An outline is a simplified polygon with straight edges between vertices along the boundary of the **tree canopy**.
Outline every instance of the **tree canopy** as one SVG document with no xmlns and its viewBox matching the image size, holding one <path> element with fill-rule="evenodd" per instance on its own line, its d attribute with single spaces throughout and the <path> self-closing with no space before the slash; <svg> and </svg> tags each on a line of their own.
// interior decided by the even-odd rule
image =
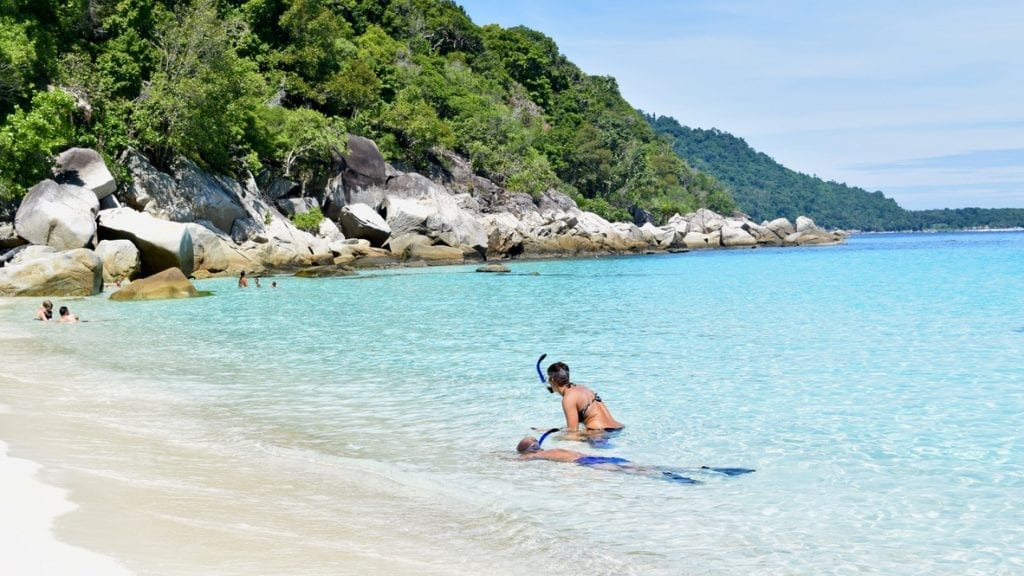
<svg viewBox="0 0 1024 576">
<path fill-rule="evenodd" d="M 93 146 L 110 160 L 129 147 L 144 151 L 157 165 L 165 166 L 180 155 L 221 174 L 264 169 L 299 178 L 327 165 L 333 152 L 343 148 L 347 132 L 374 138 L 387 160 L 421 171 L 444 167 L 451 152 L 468 158 L 474 171 L 511 190 L 537 194 L 553 187 L 572 195 L 582 207 L 619 221 L 644 213 L 657 220 L 704 206 L 728 214 L 736 207 L 732 197 L 714 177 L 691 168 L 621 96 L 614 78 L 587 75 L 565 58 L 551 38 L 524 27 L 477 26 L 452 0 L 0 0 L 0 194 L 14 199 L 46 173 L 53 155 L 69 145 Z"/>
</svg>

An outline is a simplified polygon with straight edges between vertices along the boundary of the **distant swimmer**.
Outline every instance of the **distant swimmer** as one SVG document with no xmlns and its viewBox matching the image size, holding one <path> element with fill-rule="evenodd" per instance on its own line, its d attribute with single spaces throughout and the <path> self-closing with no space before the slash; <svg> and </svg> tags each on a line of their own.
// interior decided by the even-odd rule
<svg viewBox="0 0 1024 576">
<path fill-rule="evenodd" d="M 585 427 L 588 433 L 599 433 L 624 429 L 624 425 L 614 419 L 599 395 L 587 387 L 571 382 L 569 366 L 562 362 L 555 362 L 548 367 L 548 390 L 552 393 L 559 393 L 562 397 L 562 406 L 566 421 L 567 430 L 571 433 L 577 432 L 581 424 Z"/>
<path fill-rule="evenodd" d="M 716 468 L 704 466 L 691 469 L 677 469 L 636 464 L 624 458 L 589 455 L 567 449 L 543 449 L 541 446 L 546 434 L 539 439 L 531 436 L 524 437 L 516 447 L 520 459 L 531 460 L 536 459 L 572 463 L 582 466 L 604 470 L 621 472 L 662 479 L 683 484 L 700 484 L 704 482 L 685 475 L 694 472 L 734 476 L 754 472 L 754 469 L 740 468 Z"/>
<path fill-rule="evenodd" d="M 61 306 L 59 310 L 59 323 L 75 323 L 80 321 L 77 315 L 71 314 L 69 308 L 66 306 Z"/>
<path fill-rule="evenodd" d="M 242 270 L 239 277 L 238 284 L 238 288 L 244 288 L 248 287 L 248 281 L 246 277 L 246 271 Z"/>
<path fill-rule="evenodd" d="M 53 316 L 53 303 L 49 300 L 44 300 L 39 308 L 36 313 L 35 320 L 46 321 L 52 320 Z"/>
</svg>

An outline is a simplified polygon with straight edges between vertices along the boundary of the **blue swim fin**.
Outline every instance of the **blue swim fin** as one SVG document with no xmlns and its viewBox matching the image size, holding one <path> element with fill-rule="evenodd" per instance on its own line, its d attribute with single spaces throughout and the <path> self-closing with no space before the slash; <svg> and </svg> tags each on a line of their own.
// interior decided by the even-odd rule
<svg viewBox="0 0 1024 576">
<path fill-rule="evenodd" d="M 729 468 L 701 466 L 701 470 L 708 470 L 730 476 L 735 476 L 755 472 L 755 469 L 741 468 Z"/>
</svg>

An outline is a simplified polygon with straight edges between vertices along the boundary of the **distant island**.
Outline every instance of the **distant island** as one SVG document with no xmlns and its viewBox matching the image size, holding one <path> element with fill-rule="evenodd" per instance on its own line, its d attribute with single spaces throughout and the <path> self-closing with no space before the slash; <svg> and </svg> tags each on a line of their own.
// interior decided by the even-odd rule
<svg viewBox="0 0 1024 576">
<path fill-rule="evenodd" d="M 669 137 L 674 151 L 694 168 L 712 175 L 728 189 L 740 209 L 756 220 L 769 220 L 780 217 L 795 218 L 797 214 L 806 215 L 825 227 L 850 230 L 873 231 L 958 230 L 1024 227 L 1024 209 L 994 209 L 972 208 L 911 211 L 901 208 L 892 198 L 887 198 L 879 191 L 872 192 L 793 171 L 780 164 L 767 155 L 751 148 L 743 139 L 716 129 L 702 129 L 683 126 L 673 117 L 644 114 L 647 121 L 658 134 Z"/>
</svg>

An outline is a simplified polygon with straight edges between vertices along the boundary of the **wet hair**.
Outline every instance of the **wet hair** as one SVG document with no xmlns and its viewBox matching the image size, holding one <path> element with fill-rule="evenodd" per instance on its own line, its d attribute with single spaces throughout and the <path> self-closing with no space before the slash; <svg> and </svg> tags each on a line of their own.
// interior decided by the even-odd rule
<svg viewBox="0 0 1024 576">
<path fill-rule="evenodd" d="M 63 317 L 63 316 L 67 316 L 69 314 L 69 310 L 67 306 L 61 306 L 59 310 L 59 315 Z"/>
<path fill-rule="evenodd" d="M 52 310 L 53 306 L 52 302 L 49 300 L 44 300 L 42 303 L 42 307 L 48 310 Z"/>
<path fill-rule="evenodd" d="M 570 373 L 568 365 L 562 362 L 555 362 L 548 367 L 547 371 L 549 379 L 553 383 L 563 386 L 571 386 L 570 377 Z"/>
<path fill-rule="evenodd" d="M 539 450 L 539 445 L 537 439 L 531 436 L 527 436 L 522 439 L 518 444 L 516 448 L 518 453 L 524 453 L 534 451 L 530 448 L 536 445 Z"/>
</svg>

